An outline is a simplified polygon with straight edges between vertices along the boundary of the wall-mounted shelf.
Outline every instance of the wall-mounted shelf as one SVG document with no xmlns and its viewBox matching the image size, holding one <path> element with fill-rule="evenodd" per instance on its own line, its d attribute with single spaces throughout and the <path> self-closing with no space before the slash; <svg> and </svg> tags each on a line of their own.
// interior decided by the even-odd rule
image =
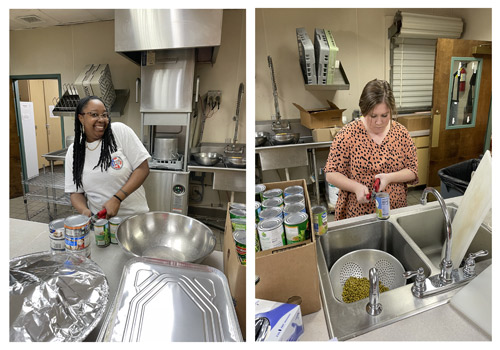
<svg viewBox="0 0 500 350">
<path fill-rule="evenodd" d="M 61 117 L 74 117 L 77 105 L 80 99 L 78 95 L 71 94 L 67 91 L 66 91 L 55 107 L 54 106 L 53 115 Z M 116 97 L 112 107 L 110 109 L 110 115 L 113 119 L 113 117 L 119 117 L 123 115 L 124 109 L 129 97 L 130 89 L 119 89 L 115 91 Z"/>
<path fill-rule="evenodd" d="M 306 84 L 304 85 L 306 90 L 311 91 L 320 91 L 343 90 L 350 90 L 350 84 L 342 65 L 339 61 L 339 67 L 335 70 L 334 75 L 333 84 L 328 85 Z"/>
</svg>

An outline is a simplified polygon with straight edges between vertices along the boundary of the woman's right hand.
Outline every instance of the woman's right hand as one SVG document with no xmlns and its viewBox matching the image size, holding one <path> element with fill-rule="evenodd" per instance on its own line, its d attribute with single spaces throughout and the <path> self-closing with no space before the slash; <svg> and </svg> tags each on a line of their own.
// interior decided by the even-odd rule
<svg viewBox="0 0 500 350">
<path fill-rule="evenodd" d="M 83 210 L 81 214 L 82 215 L 89 217 L 93 216 L 92 215 L 92 213 L 90 209 L 87 208 Z"/>
<path fill-rule="evenodd" d="M 358 186 L 356 186 L 355 194 L 357 199 L 357 202 L 361 204 L 368 203 L 369 203 L 370 199 L 369 201 L 366 197 L 370 192 L 368 188 L 364 185 L 359 183 Z"/>
</svg>

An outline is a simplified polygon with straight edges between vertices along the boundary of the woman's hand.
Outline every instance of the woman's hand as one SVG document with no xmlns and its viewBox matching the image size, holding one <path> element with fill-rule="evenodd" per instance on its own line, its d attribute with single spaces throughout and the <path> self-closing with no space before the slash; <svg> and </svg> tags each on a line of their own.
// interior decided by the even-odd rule
<svg viewBox="0 0 500 350">
<path fill-rule="evenodd" d="M 118 212 L 120 207 L 120 202 L 117 198 L 113 196 L 107 201 L 103 204 L 103 209 L 105 208 L 107 212 L 106 214 L 106 218 L 108 219 L 117 215 Z"/>
<path fill-rule="evenodd" d="M 379 192 L 380 192 L 384 191 L 391 182 L 393 182 L 391 178 L 391 174 L 387 174 L 381 173 L 374 176 L 375 179 L 380 179 Z"/>
<path fill-rule="evenodd" d="M 359 182 L 354 192 L 356 196 L 358 203 L 362 204 L 363 203 L 369 203 L 369 201 L 366 197 L 370 192 L 368 188 L 364 185 L 360 183 Z"/>
</svg>

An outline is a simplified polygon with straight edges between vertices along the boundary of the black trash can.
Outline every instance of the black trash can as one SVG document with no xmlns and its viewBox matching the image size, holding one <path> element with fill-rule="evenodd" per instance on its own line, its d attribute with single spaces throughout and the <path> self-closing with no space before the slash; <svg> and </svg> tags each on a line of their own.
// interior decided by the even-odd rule
<svg viewBox="0 0 500 350">
<path fill-rule="evenodd" d="M 480 162 L 480 159 L 473 159 L 455 164 L 439 170 L 438 174 L 441 180 L 441 194 L 444 199 L 463 195 L 468 187 L 472 174 L 477 168 Z"/>
</svg>

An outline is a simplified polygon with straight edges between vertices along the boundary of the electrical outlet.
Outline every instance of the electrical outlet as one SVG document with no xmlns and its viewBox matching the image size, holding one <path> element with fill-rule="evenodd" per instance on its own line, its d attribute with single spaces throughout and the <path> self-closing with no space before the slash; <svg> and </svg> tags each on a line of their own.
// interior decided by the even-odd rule
<svg viewBox="0 0 500 350">
<path fill-rule="evenodd" d="M 199 185 L 191 185 L 190 187 L 191 191 L 191 195 L 197 195 L 201 194 L 201 186 Z"/>
<path fill-rule="evenodd" d="M 207 105 L 210 106 L 220 106 L 221 98 L 221 91 L 219 90 L 209 90 L 207 93 Z"/>
</svg>

